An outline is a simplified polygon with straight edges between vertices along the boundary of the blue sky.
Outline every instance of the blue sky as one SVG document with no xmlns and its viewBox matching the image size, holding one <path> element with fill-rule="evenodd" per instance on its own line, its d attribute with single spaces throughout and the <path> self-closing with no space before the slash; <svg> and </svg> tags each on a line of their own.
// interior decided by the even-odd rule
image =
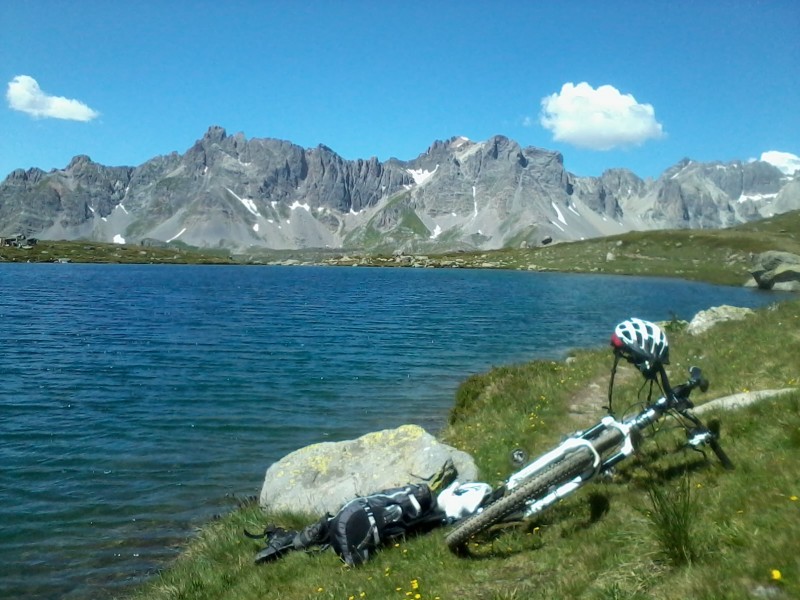
<svg viewBox="0 0 800 600">
<path fill-rule="evenodd" d="M 254 138 L 283 138 L 307 148 L 325 144 L 345 158 L 414 159 L 436 140 L 462 135 L 479 142 L 501 133 L 522 144 L 562 151 L 566 168 L 577 175 L 600 175 L 606 168 L 627 167 L 642 177 L 655 176 L 685 157 L 701 161 L 750 160 L 770 151 L 800 155 L 800 1 L 674 0 L 670 2 L 373 1 L 347 0 L 198 2 L 141 0 L 136 2 L 7 0 L 0 5 L 0 72 L 5 89 L 0 117 L 0 179 L 16 168 L 64 168 L 77 153 L 104 164 L 137 166 L 155 155 L 186 151 L 212 124 Z"/>
</svg>

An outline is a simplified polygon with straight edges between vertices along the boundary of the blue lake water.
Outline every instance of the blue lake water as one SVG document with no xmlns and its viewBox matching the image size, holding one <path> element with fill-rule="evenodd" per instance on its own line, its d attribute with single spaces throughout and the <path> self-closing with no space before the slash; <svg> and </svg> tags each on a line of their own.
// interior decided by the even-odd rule
<svg viewBox="0 0 800 600">
<path fill-rule="evenodd" d="M 315 442 L 339 440 L 406 423 L 417 423 L 434 432 L 444 424 L 458 384 L 470 375 L 503 364 L 539 358 L 561 358 L 568 348 L 605 345 L 616 322 L 633 315 L 649 319 L 690 318 L 698 311 L 721 303 L 755 307 L 777 300 L 776 296 L 750 290 L 661 279 L 477 270 L 375 269 L 365 268 L 73 265 L 0 265 L 0 329 L 2 333 L 0 415 L 0 598 L 105 598 L 122 593 L 176 555 L 194 527 L 235 505 L 235 499 L 258 495 L 266 467 L 290 451 Z"/>
</svg>

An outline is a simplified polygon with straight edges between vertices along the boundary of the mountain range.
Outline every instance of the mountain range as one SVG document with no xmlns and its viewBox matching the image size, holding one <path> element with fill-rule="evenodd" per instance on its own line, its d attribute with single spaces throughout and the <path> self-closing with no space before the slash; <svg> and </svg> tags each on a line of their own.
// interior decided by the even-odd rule
<svg viewBox="0 0 800 600">
<path fill-rule="evenodd" d="M 627 169 L 609 169 L 599 177 L 580 177 L 566 171 L 560 152 L 521 145 L 501 135 L 479 143 L 460 137 L 436 142 L 414 160 L 345 160 L 328 147 L 304 148 L 287 141 L 266 138 L 249 140 L 241 133 L 229 136 L 223 128 L 213 125 L 189 150 L 151 158 L 137 167 L 109 167 L 94 162 L 87 156 L 75 156 L 64 170 L 15 169 L 0 185 L 0 236 L 20 234 L 43 239 L 79 239 L 145 245 L 183 244 L 204 248 L 225 248 L 239 252 L 261 248 L 276 249 L 336 248 L 376 252 L 433 252 L 527 246 L 609 235 L 634 230 L 677 228 L 721 228 L 800 208 L 800 172 L 789 174 L 766 161 L 696 162 L 685 158 L 655 179 L 643 179 Z"/>
</svg>

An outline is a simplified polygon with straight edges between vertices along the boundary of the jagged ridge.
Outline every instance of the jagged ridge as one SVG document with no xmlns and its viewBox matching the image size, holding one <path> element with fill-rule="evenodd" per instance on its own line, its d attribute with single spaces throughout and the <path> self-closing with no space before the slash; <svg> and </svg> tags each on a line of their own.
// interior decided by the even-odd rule
<svg viewBox="0 0 800 600">
<path fill-rule="evenodd" d="M 82 239 L 151 244 L 180 243 L 201 247 L 222 247 L 237 251 L 252 249 L 348 248 L 369 251 L 451 251 L 461 249 L 488 249 L 601 236 L 636 229 L 725 227 L 800 208 L 800 181 L 765 162 L 699 163 L 684 159 L 655 180 L 643 180 L 626 169 L 609 169 L 600 178 L 576 176 L 565 170 L 561 153 L 521 145 L 501 135 L 479 143 L 460 137 L 435 142 L 413 161 L 345 160 L 323 144 L 307 150 L 285 140 L 247 139 L 241 133 L 231 136 L 216 125 L 184 153 L 156 157 L 137 167 L 107 167 L 77 155 L 64 170 L 15 170 L 0 186 L 0 235 L 24 234 L 45 239 Z"/>
</svg>

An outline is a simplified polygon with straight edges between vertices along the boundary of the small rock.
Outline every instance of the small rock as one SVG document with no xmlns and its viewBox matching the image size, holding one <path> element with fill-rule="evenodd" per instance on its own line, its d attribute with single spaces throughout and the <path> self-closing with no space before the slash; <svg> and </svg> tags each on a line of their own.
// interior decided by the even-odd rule
<svg viewBox="0 0 800 600">
<path fill-rule="evenodd" d="M 707 310 L 698 312 L 688 325 L 687 332 L 693 335 L 697 335 L 706 331 L 719 322 L 731 320 L 742 320 L 755 312 L 751 309 L 726 305 L 714 307 Z"/>
<path fill-rule="evenodd" d="M 758 585 L 751 592 L 754 597 L 766 599 L 779 598 L 783 597 L 781 589 L 776 586 L 772 585 Z"/>
</svg>

